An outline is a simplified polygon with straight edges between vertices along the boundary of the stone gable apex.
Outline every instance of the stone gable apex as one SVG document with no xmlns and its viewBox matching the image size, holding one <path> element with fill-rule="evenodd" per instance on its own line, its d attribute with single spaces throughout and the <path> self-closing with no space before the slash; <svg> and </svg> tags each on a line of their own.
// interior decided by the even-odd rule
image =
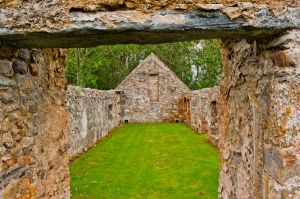
<svg viewBox="0 0 300 199">
<path fill-rule="evenodd" d="M 157 74 L 162 71 L 165 72 L 170 72 L 174 79 L 174 81 L 177 81 L 179 85 L 183 87 L 188 90 L 190 90 L 188 86 L 169 68 L 165 63 L 160 60 L 158 56 L 153 53 L 149 54 L 144 60 L 141 60 L 139 64 L 123 81 L 118 85 L 116 89 L 122 89 L 122 86 L 126 84 L 133 76 L 139 73 L 139 70 L 141 70 L 145 68 L 145 67 L 149 67 L 149 69 L 148 73 L 151 74 Z M 151 61 L 155 63 L 156 64 L 149 64 Z"/>
</svg>

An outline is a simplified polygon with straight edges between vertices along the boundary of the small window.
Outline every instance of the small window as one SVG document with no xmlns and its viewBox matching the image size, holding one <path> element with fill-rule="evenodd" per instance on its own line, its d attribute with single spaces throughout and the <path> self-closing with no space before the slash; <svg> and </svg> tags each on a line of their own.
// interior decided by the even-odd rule
<svg viewBox="0 0 300 199">
<path fill-rule="evenodd" d="M 108 118 L 111 119 L 113 118 L 112 109 L 113 109 L 113 105 L 111 104 L 109 104 L 108 107 Z"/>
<path fill-rule="evenodd" d="M 128 124 L 128 120 L 123 121 L 126 123 L 124 124 Z"/>
<path fill-rule="evenodd" d="M 217 115 L 217 102 L 216 101 L 212 101 L 211 104 L 211 115 L 212 117 L 216 117 Z"/>
</svg>

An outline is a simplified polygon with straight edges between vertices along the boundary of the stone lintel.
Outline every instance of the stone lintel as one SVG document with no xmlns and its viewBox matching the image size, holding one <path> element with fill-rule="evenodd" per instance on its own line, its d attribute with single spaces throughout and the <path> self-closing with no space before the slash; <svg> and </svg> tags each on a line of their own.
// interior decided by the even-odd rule
<svg viewBox="0 0 300 199">
<path fill-rule="evenodd" d="M 133 43 L 137 44 L 158 43 L 218 38 L 271 38 L 290 29 L 296 29 L 300 27 L 300 8 L 290 8 L 281 15 L 275 16 L 272 12 L 265 8 L 255 12 L 255 15 L 250 16 L 250 13 L 241 13 L 240 15 L 232 16 L 220 11 L 206 10 L 197 10 L 185 12 L 173 10 L 162 10 L 149 13 L 133 10 L 105 12 L 93 12 L 71 11 L 61 26 L 51 26 L 51 24 L 31 24 L 29 28 L 13 27 L 14 20 L 10 20 L 4 16 L 0 21 L 0 45 L 6 45 L 21 48 L 55 48 L 92 47 L 100 45 L 119 44 L 128 44 Z"/>
</svg>

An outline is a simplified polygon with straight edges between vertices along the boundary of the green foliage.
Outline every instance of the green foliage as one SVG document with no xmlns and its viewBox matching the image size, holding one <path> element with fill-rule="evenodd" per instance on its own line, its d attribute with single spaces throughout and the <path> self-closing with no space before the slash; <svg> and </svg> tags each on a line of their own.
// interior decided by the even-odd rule
<svg viewBox="0 0 300 199">
<path fill-rule="evenodd" d="M 208 143 L 207 136 L 197 134 L 182 124 L 128 124 L 114 131 L 111 135 L 107 137 L 95 147 L 80 158 L 72 162 L 70 166 L 71 178 L 71 198 L 75 199 L 80 198 L 92 199 L 96 198 L 119 199 L 142 199 L 146 198 L 151 199 L 186 199 L 195 198 L 210 199 L 217 198 L 218 194 L 218 184 L 220 160 L 218 150 L 213 147 Z"/>
<path fill-rule="evenodd" d="M 69 84 L 100 89 L 114 89 L 139 63 L 139 61 L 145 58 L 151 53 L 155 54 L 167 65 L 192 89 L 197 89 L 214 86 L 218 84 L 221 72 L 221 49 L 219 43 L 214 40 L 205 40 L 201 41 L 185 42 L 152 45 L 123 45 L 101 46 L 95 48 L 85 49 L 69 49 L 67 55 L 67 61 L 66 74 Z"/>
</svg>

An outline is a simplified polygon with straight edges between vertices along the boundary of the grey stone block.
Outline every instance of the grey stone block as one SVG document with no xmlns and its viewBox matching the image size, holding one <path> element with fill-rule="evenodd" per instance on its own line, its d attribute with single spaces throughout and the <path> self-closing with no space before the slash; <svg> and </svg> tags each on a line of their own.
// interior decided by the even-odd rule
<svg viewBox="0 0 300 199">
<path fill-rule="evenodd" d="M 4 60 L 0 60 L 0 74 L 5 76 L 10 77 L 14 75 L 14 72 L 12 66 L 12 62 Z"/>
<path fill-rule="evenodd" d="M 0 75 L 0 86 L 11 87 L 12 87 L 16 85 L 16 82 L 13 80 L 7 77 L 3 76 Z"/>
<path fill-rule="evenodd" d="M 29 50 L 27 49 L 20 49 L 19 52 L 19 58 L 20 58 L 26 61 L 30 61 L 31 57 L 31 54 Z"/>
<path fill-rule="evenodd" d="M 16 74 L 18 73 L 23 75 L 27 73 L 27 65 L 24 61 L 16 60 L 13 62 L 13 69 Z"/>
</svg>

